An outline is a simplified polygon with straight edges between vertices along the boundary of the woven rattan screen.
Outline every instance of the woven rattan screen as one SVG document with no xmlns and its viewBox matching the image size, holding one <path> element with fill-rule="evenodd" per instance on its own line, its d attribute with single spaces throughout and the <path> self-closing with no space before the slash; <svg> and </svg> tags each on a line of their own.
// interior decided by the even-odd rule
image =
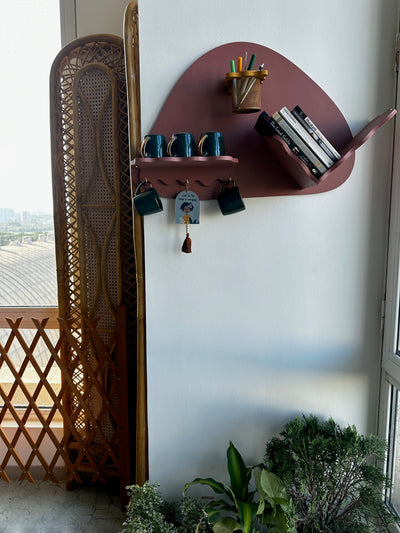
<svg viewBox="0 0 400 533">
<path fill-rule="evenodd" d="M 71 433 L 69 451 L 75 471 L 93 472 L 93 479 L 98 479 L 97 472 L 101 472 L 103 478 L 112 475 L 120 476 L 126 484 L 130 479 L 129 456 L 134 456 L 134 442 L 128 438 L 128 410 L 126 390 L 116 387 L 119 365 L 104 365 L 96 386 L 92 386 L 92 372 L 99 368 L 99 360 L 105 357 L 94 343 L 86 342 L 86 317 L 96 324 L 96 331 L 104 346 L 110 346 L 117 330 L 117 345 L 126 347 L 128 376 L 129 383 L 136 383 L 136 284 L 131 195 L 129 168 L 129 148 L 126 87 L 123 44 L 122 39 L 107 34 L 78 39 L 63 49 L 54 61 L 51 73 L 51 121 L 54 205 L 59 305 L 61 318 L 69 322 L 74 336 L 87 348 L 79 356 L 72 339 L 64 344 L 63 355 L 73 386 L 69 387 L 65 399 L 66 408 L 79 434 L 79 440 Z M 134 426 L 135 414 L 134 405 L 129 409 L 129 423 Z M 123 328 L 119 319 L 122 306 L 126 311 Z M 86 407 L 82 409 L 82 393 Z M 110 358 L 116 359 L 113 350 Z"/>
</svg>

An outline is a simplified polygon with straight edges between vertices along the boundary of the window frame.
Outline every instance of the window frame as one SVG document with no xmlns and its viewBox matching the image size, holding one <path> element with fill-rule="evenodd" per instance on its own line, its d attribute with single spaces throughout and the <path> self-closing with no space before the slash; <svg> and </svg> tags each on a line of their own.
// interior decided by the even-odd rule
<svg viewBox="0 0 400 533">
<path fill-rule="evenodd" d="M 400 439 L 400 428 L 396 426 L 396 415 L 398 407 L 398 400 L 394 404 L 394 400 L 399 398 L 400 388 L 400 250 L 400 118 L 397 114 L 394 119 L 392 177 L 391 184 L 388 221 L 387 264 L 383 312 L 383 323 L 381 361 L 381 378 L 379 398 L 378 434 L 389 442 L 388 453 L 384 467 L 387 474 L 391 477 L 395 450 L 395 441 Z M 400 87 L 398 82 L 399 58 L 399 32 L 396 39 L 396 73 L 394 95 L 396 109 L 400 100 Z M 394 510 L 391 501 L 391 492 L 389 488 L 385 495 L 386 504 Z M 400 533 L 400 528 L 394 525 L 393 530 Z M 396 508 L 395 512 L 399 512 Z"/>
<path fill-rule="evenodd" d="M 63 47 L 68 43 L 77 38 L 77 28 L 76 5 L 76 0 L 59 0 L 60 12 L 61 43 Z"/>
<path fill-rule="evenodd" d="M 400 120 L 396 114 L 395 121 L 394 132 L 392 176 L 389 227 L 388 249 L 386 283 L 385 309 L 384 312 L 384 327 L 382 349 L 382 366 L 384 373 L 397 383 L 400 384 L 400 350 L 398 350 L 399 338 L 399 321 L 400 315 L 399 311 L 400 299 Z M 400 102 L 399 86 L 397 84 L 396 91 L 396 102 Z"/>
</svg>

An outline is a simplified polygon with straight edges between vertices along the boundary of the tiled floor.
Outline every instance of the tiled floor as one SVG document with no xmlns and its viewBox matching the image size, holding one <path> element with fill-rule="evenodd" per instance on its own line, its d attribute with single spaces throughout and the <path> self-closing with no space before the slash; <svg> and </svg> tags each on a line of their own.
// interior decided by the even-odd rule
<svg viewBox="0 0 400 533">
<path fill-rule="evenodd" d="M 120 507 L 119 495 L 116 491 L 110 492 L 101 487 L 78 487 L 71 491 L 66 491 L 63 485 L 46 482 L 37 483 L 33 484 L 25 481 L 8 483 L 0 480 L 0 533 L 119 533 L 122 529 L 122 525 L 124 517 Z"/>
</svg>

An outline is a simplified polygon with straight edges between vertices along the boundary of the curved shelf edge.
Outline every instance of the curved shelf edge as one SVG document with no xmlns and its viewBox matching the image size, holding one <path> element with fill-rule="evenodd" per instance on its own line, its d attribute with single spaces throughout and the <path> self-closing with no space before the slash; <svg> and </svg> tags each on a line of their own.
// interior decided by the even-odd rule
<svg viewBox="0 0 400 533">
<path fill-rule="evenodd" d="M 344 181 L 350 175 L 353 165 L 352 163 L 345 171 L 345 163 L 355 156 L 355 151 L 365 143 L 375 133 L 392 118 L 396 115 L 396 109 L 389 109 L 371 121 L 350 140 L 341 151 L 341 159 L 333 165 L 319 178 L 313 175 L 305 164 L 296 156 L 282 139 L 278 135 L 264 136 L 265 143 L 267 148 L 279 163 L 296 183 L 300 189 L 306 189 L 322 184 L 327 180 L 334 180 L 343 169 L 343 175 L 340 179 Z"/>
<path fill-rule="evenodd" d="M 285 142 L 277 135 L 270 136 L 265 136 L 264 138 L 267 149 L 272 153 L 274 157 L 298 185 L 300 189 L 303 189 L 317 185 L 321 181 L 315 176 L 313 176 L 303 161 L 302 161 L 293 153 Z"/>
<path fill-rule="evenodd" d="M 231 156 L 194 156 L 190 157 L 174 157 L 148 158 L 138 157 L 133 160 L 131 164 L 136 167 L 145 169 L 158 168 L 175 168 L 204 166 L 211 167 L 215 166 L 220 167 L 234 166 L 238 164 L 239 160 Z"/>
<path fill-rule="evenodd" d="M 375 133 L 384 125 L 397 114 L 397 110 L 390 108 L 385 112 L 375 118 L 371 121 L 350 140 L 343 148 L 340 152 L 343 158 L 348 152 L 355 152 L 359 148 Z"/>
<path fill-rule="evenodd" d="M 217 196 L 222 184 L 230 178 L 237 179 L 238 158 L 230 156 L 194 156 L 192 157 L 136 158 L 131 162 L 132 178 L 136 185 L 146 179 L 152 182 L 161 197 L 166 198 L 175 198 L 185 187 L 188 179 L 190 190 L 195 191 L 201 200 L 213 199 Z"/>
</svg>

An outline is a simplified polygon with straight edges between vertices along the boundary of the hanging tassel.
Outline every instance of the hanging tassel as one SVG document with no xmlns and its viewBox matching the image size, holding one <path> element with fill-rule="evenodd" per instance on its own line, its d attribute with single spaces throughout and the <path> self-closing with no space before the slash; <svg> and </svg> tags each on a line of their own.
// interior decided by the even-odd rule
<svg viewBox="0 0 400 533">
<path fill-rule="evenodd" d="M 186 253 L 190 253 L 192 252 L 191 247 L 191 239 L 189 235 L 189 231 L 188 224 L 186 224 L 186 237 L 183 243 L 182 248 L 182 252 Z"/>
</svg>

